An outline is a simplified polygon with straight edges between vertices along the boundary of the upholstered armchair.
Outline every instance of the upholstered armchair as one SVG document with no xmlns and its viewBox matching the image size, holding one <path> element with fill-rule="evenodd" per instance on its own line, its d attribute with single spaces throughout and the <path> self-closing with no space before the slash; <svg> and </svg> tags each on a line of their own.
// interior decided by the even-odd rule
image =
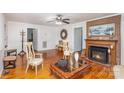
<svg viewBox="0 0 124 93">
<path fill-rule="evenodd" d="M 68 47 L 68 41 L 67 40 L 63 40 L 63 48 Z"/>
<path fill-rule="evenodd" d="M 69 47 L 67 46 L 66 45 L 63 49 L 63 58 L 66 59 L 67 59 L 68 56 L 69 58 L 72 53 Z"/>
<path fill-rule="evenodd" d="M 63 51 L 64 51 L 64 47 L 65 49 L 68 45 L 68 41 L 66 40 L 59 40 L 59 44 L 57 46 L 58 50 Z"/>
<path fill-rule="evenodd" d="M 36 75 L 37 77 L 37 69 L 39 65 L 42 65 L 42 70 L 43 68 L 43 58 L 41 52 L 40 54 L 36 54 L 34 51 L 33 47 L 32 42 L 27 42 L 26 47 L 25 45 L 26 49 L 26 53 L 27 61 L 27 65 L 25 73 L 27 73 L 27 71 L 29 67 L 30 66 L 34 66 L 35 67 Z M 39 57 L 38 58 L 38 56 L 39 56 Z"/>
</svg>

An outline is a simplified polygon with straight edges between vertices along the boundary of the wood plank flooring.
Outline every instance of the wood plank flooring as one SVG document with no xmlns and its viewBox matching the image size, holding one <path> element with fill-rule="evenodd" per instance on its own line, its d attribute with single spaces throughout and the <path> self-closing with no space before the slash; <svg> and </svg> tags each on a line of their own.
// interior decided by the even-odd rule
<svg viewBox="0 0 124 93">
<path fill-rule="evenodd" d="M 42 71 L 41 66 L 39 66 L 38 71 L 38 76 L 35 76 L 35 69 L 29 68 L 28 72 L 26 73 L 28 74 L 25 74 L 26 62 L 26 58 L 24 57 L 17 56 L 16 68 L 14 69 L 10 69 L 8 74 L 2 75 L 2 78 L 5 79 L 57 79 L 57 77 L 50 73 L 49 68 L 50 64 L 55 62 L 61 58 L 62 58 L 62 52 L 60 52 L 56 50 L 51 50 L 47 51 L 43 53 L 44 61 L 44 66 Z M 92 67 L 90 72 L 81 78 L 84 79 L 112 79 L 114 78 L 112 69 L 110 68 L 112 67 L 109 67 L 99 64 L 92 62 L 91 65 L 92 63 Z"/>
</svg>

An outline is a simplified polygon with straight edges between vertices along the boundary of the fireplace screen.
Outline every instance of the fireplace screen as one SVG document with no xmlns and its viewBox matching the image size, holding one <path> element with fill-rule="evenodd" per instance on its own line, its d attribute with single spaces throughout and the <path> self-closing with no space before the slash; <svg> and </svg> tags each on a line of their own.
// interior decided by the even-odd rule
<svg viewBox="0 0 124 93">
<path fill-rule="evenodd" d="M 90 59 L 101 63 L 108 64 L 108 57 L 109 59 L 108 54 L 108 48 L 104 47 L 92 46 L 90 46 L 89 49 L 89 57 Z"/>
</svg>

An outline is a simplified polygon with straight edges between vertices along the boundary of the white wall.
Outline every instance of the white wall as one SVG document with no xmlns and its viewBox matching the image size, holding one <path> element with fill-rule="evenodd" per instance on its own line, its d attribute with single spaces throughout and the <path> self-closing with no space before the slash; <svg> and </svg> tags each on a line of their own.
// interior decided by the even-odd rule
<svg viewBox="0 0 124 93">
<path fill-rule="evenodd" d="M 38 45 L 37 50 L 41 51 L 44 50 L 55 49 L 55 47 L 58 43 L 59 40 L 61 40 L 60 36 L 60 32 L 63 28 L 67 30 L 68 32 L 68 38 L 67 38 L 69 42 L 69 45 L 72 50 L 74 50 L 74 28 L 79 27 L 83 27 L 83 49 L 85 48 L 85 44 L 86 32 L 86 22 L 84 22 L 73 24 L 56 27 L 53 27 L 38 25 L 24 23 L 16 22 L 9 21 L 7 24 L 8 34 L 8 48 L 17 48 L 18 52 L 20 52 L 21 48 L 21 38 L 20 33 L 22 30 L 23 28 L 24 32 L 28 32 L 27 31 L 27 28 L 33 28 L 38 29 L 38 35 L 37 39 L 38 41 Z M 43 48 L 42 46 L 42 42 L 44 41 L 47 41 L 47 48 Z M 25 42 L 27 39 L 27 33 L 26 33 L 25 38 Z"/>
<path fill-rule="evenodd" d="M 4 55 L 4 50 L 3 52 L 5 42 L 4 41 L 4 34 L 5 36 L 4 32 L 4 28 L 5 20 L 4 15 L 0 13 L 0 75 L 1 75 L 3 68 L 3 63 L 2 59 Z"/>
<path fill-rule="evenodd" d="M 77 24 L 63 25 L 64 26 L 58 27 L 59 28 L 59 34 L 62 29 L 66 29 L 68 33 L 68 36 L 67 39 L 69 41 L 69 45 L 72 51 L 74 51 L 74 28 L 81 27 L 83 28 L 83 47 L 82 48 L 85 49 L 86 45 L 85 45 L 85 39 L 86 39 L 86 22 L 75 23 Z M 62 39 L 59 37 L 60 40 Z M 60 36 L 60 35 L 59 36 Z"/>
<path fill-rule="evenodd" d="M 121 64 L 124 65 L 124 14 L 122 14 L 122 15 L 121 19 L 122 17 L 121 22 Z"/>
<path fill-rule="evenodd" d="M 62 29 L 66 29 L 68 34 L 67 39 L 69 43 L 69 47 L 73 50 L 73 30 L 71 26 L 72 25 L 66 25 L 64 26 L 58 27 L 59 31 L 59 40 L 62 40 L 60 36 L 60 33 Z"/>
<path fill-rule="evenodd" d="M 4 15 L 0 13 L 0 50 L 4 48 L 4 24 L 5 22 Z"/>
<path fill-rule="evenodd" d="M 27 28 L 34 28 L 38 30 L 38 38 L 37 36 L 38 40 L 37 38 L 38 42 L 38 45 L 37 50 L 42 51 L 40 50 L 45 50 L 54 49 L 56 44 L 58 43 L 58 37 L 59 39 L 58 32 L 58 31 L 56 27 L 52 27 L 39 25 L 30 24 L 26 23 L 16 22 L 9 21 L 7 24 L 8 32 L 8 48 L 16 48 L 18 51 L 19 53 L 21 50 L 21 38 L 20 33 L 22 30 L 23 29 L 25 33 L 25 43 L 27 40 Z M 47 48 L 44 48 L 42 47 L 42 43 L 43 41 L 47 41 Z"/>
<path fill-rule="evenodd" d="M 58 28 L 54 27 L 42 26 L 41 26 L 38 32 L 38 50 L 44 50 L 55 49 L 55 47 L 58 43 L 59 37 L 59 33 Z M 42 46 L 42 42 L 44 41 L 47 41 L 47 48 L 43 48 Z"/>
</svg>

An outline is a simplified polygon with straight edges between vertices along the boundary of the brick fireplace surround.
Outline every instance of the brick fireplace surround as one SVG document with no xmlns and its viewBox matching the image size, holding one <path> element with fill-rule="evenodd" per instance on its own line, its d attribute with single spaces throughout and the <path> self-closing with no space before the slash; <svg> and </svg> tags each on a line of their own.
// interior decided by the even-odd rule
<svg viewBox="0 0 124 93">
<path fill-rule="evenodd" d="M 116 15 L 118 16 L 114 16 L 105 18 L 92 21 L 88 21 L 87 24 L 87 32 L 86 47 L 86 57 L 89 58 L 88 55 L 89 51 L 89 47 L 91 46 L 106 47 L 107 47 L 109 51 L 108 50 L 109 54 L 108 52 L 109 56 L 108 54 L 109 58 L 109 62 L 107 62 L 111 65 L 121 64 L 120 63 L 121 52 L 120 48 L 121 50 L 120 45 L 120 29 L 121 15 Z M 89 31 L 89 27 L 92 26 L 106 24 L 112 24 L 110 23 L 115 23 L 115 36 L 114 34 L 113 38 L 111 38 L 108 36 L 101 36 L 91 37 L 88 35 Z"/>
</svg>

